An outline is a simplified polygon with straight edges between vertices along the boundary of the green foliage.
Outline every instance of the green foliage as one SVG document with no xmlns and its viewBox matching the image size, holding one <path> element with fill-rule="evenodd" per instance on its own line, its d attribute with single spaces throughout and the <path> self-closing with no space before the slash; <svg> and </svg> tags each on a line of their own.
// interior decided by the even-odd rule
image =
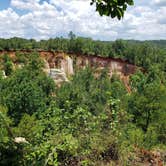
<svg viewBox="0 0 166 166">
<path fill-rule="evenodd" d="M 164 46 L 165 41 L 145 41 L 123 40 L 119 40 L 119 39 L 114 42 L 112 41 L 96 41 L 89 38 L 77 37 L 73 32 L 69 32 L 69 39 L 61 38 L 57 38 L 46 40 L 36 41 L 31 39 L 31 40 L 24 39 L 20 38 L 2 39 L 0 39 L 0 47 L 4 50 L 28 50 L 26 51 L 47 50 L 60 51 L 76 53 L 76 54 L 97 55 L 106 57 L 110 57 L 121 58 L 139 66 L 144 67 L 147 71 L 151 65 L 152 64 L 157 64 L 160 69 L 161 70 L 165 70 L 166 62 L 165 58 L 166 54 L 165 45 Z M 23 55 L 17 52 L 17 61 L 22 63 L 23 62 L 24 63 L 28 57 L 28 53 Z"/>
<path fill-rule="evenodd" d="M 0 85 L 1 90 L 0 97 L 0 103 L 8 108 L 8 114 L 12 117 L 13 117 L 19 121 L 21 117 L 24 113 L 30 114 L 31 115 L 36 112 L 37 113 L 44 111 L 49 103 L 49 100 L 53 92 L 55 87 L 54 82 L 43 73 L 42 69 L 42 65 L 41 61 L 36 54 L 32 55 L 31 54 L 31 59 L 29 60 L 27 65 L 20 69 L 16 70 L 14 74 L 11 76 L 1 81 L 1 87 Z"/>
<path fill-rule="evenodd" d="M 3 68 L 5 72 L 5 73 L 7 76 L 11 74 L 13 70 L 13 64 L 11 59 L 7 54 L 3 55 L 2 60 L 3 58 L 3 60 L 2 64 L 3 62 L 2 66 L 3 64 Z"/>
<path fill-rule="evenodd" d="M 40 113 L 40 120 L 35 118 L 39 116 L 24 114 L 21 119 L 18 125 L 13 128 L 13 133 L 18 137 L 24 137 L 29 143 L 23 147 L 24 155 L 19 161 L 24 163 L 26 165 L 48 165 L 70 165 L 73 161 L 75 164 L 84 163 L 92 164 L 99 160 L 105 160 L 107 154 L 112 150 L 116 151 L 111 153 L 113 159 L 118 158 L 117 140 L 119 134 L 118 130 L 123 126 L 119 126 L 119 122 L 124 122 L 122 115 L 123 114 L 119 106 L 120 101 L 111 97 L 110 92 L 110 83 L 105 71 L 97 78 L 94 77 L 89 68 L 79 72 L 75 75 L 70 83 L 65 84 L 59 89 L 57 89 L 55 100 L 50 100 L 52 101 L 49 107 Z M 75 87 L 75 91 L 70 87 Z M 88 99 L 84 98 L 88 96 Z M 101 94 L 99 98 L 99 94 Z"/>
<path fill-rule="evenodd" d="M 113 75 L 111 79 L 111 91 L 112 97 L 116 98 L 117 99 L 123 99 L 123 97 L 127 94 L 127 90 L 126 89 L 123 82 L 120 80 L 118 76 L 114 75 Z"/>
<path fill-rule="evenodd" d="M 138 91 L 140 94 L 142 92 L 144 87 L 146 83 L 146 77 L 141 71 L 137 71 L 135 74 L 130 77 L 130 85 L 133 91 Z"/>
<path fill-rule="evenodd" d="M 22 64 L 26 64 L 28 60 L 28 58 L 26 54 L 22 53 L 21 54 L 18 50 L 18 52 L 16 52 L 16 59 L 17 63 Z"/>
<path fill-rule="evenodd" d="M 5 108 L 1 107 L 0 108 L 0 127 L 1 125 L 0 130 L 0 147 L 3 147 L 5 143 L 9 142 L 10 141 L 10 137 L 11 137 L 13 136 L 11 130 L 9 126 L 11 124 L 11 120 L 7 117 L 7 112 Z"/>
<path fill-rule="evenodd" d="M 0 109 L 0 165 L 6 166 L 11 165 L 15 166 L 19 164 L 21 164 L 21 161 L 20 163 L 22 156 L 21 147 L 18 146 L 14 141 L 14 136 L 12 130 L 12 126 L 11 128 L 12 123 L 11 119 L 7 116 L 7 112 L 6 108 L 5 108 L 1 106 Z"/>
<path fill-rule="evenodd" d="M 13 128 L 13 133 L 18 137 L 22 137 L 27 139 L 25 140 L 31 143 L 33 143 L 40 142 L 42 138 L 42 132 L 44 129 L 44 125 L 43 127 L 39 120 L 36 119 L 35 115 L 29 116 L 31 115 L 25 114 L 24 114 L 21 119 L 17 127 L 15 128 Z"/>
<path fill-rule="evenodd" d="M 104 75 L 101 75 L 97 78 L 96 79 L 89 68 L 86 69 L 81 71 L 77 73 L 76 74 L 73 79 L 71 84 L 64 84 L 61 88 L 61 89 L 57 91 L 57 103 L 60 108 L 70 111 L 77 108 L 77 107 L 81 107 L 90 110 L 90 112 L 96 114 L 102 110 L 103 110 L 108 99 L 108 94 L 106 93 L 110 91 L 111 86 L 109 78 Z"/>
<path fill-rule="evenodd" d="M 70 51 L 74 53 L 80 53 L 107 56 L 126 59 L 144 68 L 138 71 L 130 77 L 131 94 L 127 92 L 122 81 L 114 74 L 110 80 L 107 74 L 107 70 L 104 70 L 100 73 L 93 69 L 87 68 L 77 72 L 69 81 L 56 88 L 53 80 L 45 75 L 43 71 L 43 63 L 36 52 L 21 54 L 18 51 L 14 61 L 17 64 L 21 64 L 21 68 L 16 68 L 7 73 L 7 77 L 0 76 L 0 104 L 6 107 L 0 107 L 0 165 L 11 165 L 15 166 L 20 165 L 32 166 L 85 165 L 103 165 L 107 163 L 117 165 L 133 165 L 136 156 L 135 147 L 142 148 L 151 149 L 155 147 L 165 147 L 166 133 L 166 111 L 165 97 L 166 99 L 165 50 L 146 43 L 119 40 L 115 42 L 108 42 L 94 41 L 89 38 L 85 38 L 77 37 L 71 32 L 68 39 L 58 38 L 45 41 L 36 42 L 35 40 L 28 40 L 16 38 L 0 41 L 0 46 L 4 49 L 31 49 L 42 48 L 46 50 L 53 49 L 57 51 Z M 8 56 L 1 57 L 2 67 L 6 62 L 10 62 L 13 66 L 11 58 Z M 13 140 L 18 137 L 24 138 L 26 142 L 17 143 Z"/>
<path fill-rule="evenodd" d="M 164 54 L 164 50 L 162 48 L 165 48 L 165 44 L 164 46 L 165 41 L 149 41 L 143 42 L 137 41 L 131 40 L 133 41 L 118 40 L 114 42 L 108 41 L 97 41 L 93 40 L 90 38 L 77 37 L 73 32 L 69 32 L 69 39 L 62 38 L 58 38 L 58 37 L 53 39 L 37 41 L 33 40 L 28 40 L 20 38 L 16 38 L 18 39 L 16 41 L 15 38 L 7 39 L 0 39 L 0 45 L 2 48 L 2 50 L 29 50 L 37 50 L 35 49 L 44 50 L 65 51 L 70 51 L 75 52 L 75 49 L 80 51 L 79 53 L 85 49 L 89 49 L 90 51 L 86 53 L 92 53 L 93 55 L 96 51 L 97 53 L 96 49 L 98 49 L 98 54 L 97 55 L 105 56 L 105 52 L 107 57 L 112 52 L 116 53 L 116 56 L 119 56 L 119 52 L 123 53 L 126 57 L 130 56 L 129 60 L 132 60 L 134 54 L 141 54 L 146 52 L 147 57 L 151 56 L 147 54 L 151 53 L 149 54 L 159 53 L 158 50 L 160 50 L 160 54 Z M 26 49 L 25 49 L 25 45 L 30 45 L 32 46 Z M 7 45 L 11 46 L 7 49 L 6 48 Z M 157 49 L 157 47 L 158 47 L 162 49 Z M 135 53 L 134 50 L 138 50 Z M 127 49 L 124 49 L 124 45 L 125 47 Z M 98 47 L 99 47 L 101 48 L 99 50 Z M 82 45 L 79 44 L 80 42 Z M 126 54 L 129 53 L 129 55 Z M 14 42 L 12 41 L 15 40 Z M 143 55 L 142 56 L 145 58 Z M 78 48 L 77 47 L 78 44 Z"/>
<path fill-rule="evenodd" d="M 139 71 L 138 74 L 132 76 L 131 83 L 132 86 L 134 91 L 131 95 L 128 100 L 128 111 L 132 114 L 133 118 L 133 122 L 138 126 L 142 128 L 146 133 L 147 135 L 151 134 L 147 140 L 146 138 L 146 142 L 150 141 L 151 142 L 153 141 L 152 137 L 154 136 L 156 140 L 148 146 L 151 146 L 158 143 L 158 144 L 162 143 L 165 144 L 163 132 L 165 131 L 164 123 L 166 122 L 162 119 L 165 117 L 165 112 L 166 106 L 165 102 L 166 94 L 166 86 L 160 83 L 162 78 L 162 77 L 159 76 L 158 71 L 151 70 L 147 75 L 143 75 Z"/>
<path fill-rule="evenodd" d="M 129 101 L 129 108 L 131 111 L 135 116 L 134 121 L 146 131 L 148 131 L 147 130 L 149 123 L 153 122 L 160 119 L 158 116 L 158 114 L 164 110 L 165 105 L 163 102 L 163 100 L 166 96 L 165 87 L 153 83 L 148 85 L 144 88 L 144 92 L 141 94 L 137 92 L 132 95 L 130 100 Z"/>
<path fill-rule="evenodd" d="M 134 1 L 132 0 L 92 0 L 91 3 L 92 6 L 95 2 L 96 7 L 96 11 L 98 11 L 101 16 L 105 15 L 107 16 L 111 16 L 112 18 L 116 17 L 120 20 L 124 15 L 124 13 L 126 10 L 128 5 L 134 5 Z"/>
</svg>

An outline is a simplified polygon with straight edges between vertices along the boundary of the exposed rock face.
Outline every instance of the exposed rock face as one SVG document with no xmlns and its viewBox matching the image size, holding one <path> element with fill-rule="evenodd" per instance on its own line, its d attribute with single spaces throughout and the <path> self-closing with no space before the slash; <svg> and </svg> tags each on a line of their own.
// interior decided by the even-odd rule
<svg viewBox="0 0 166 166">
<path fill-rule="evenodd" d="M 60 69 L 54 69 L 56 68 L 52 69 L 54 68 L 50 69 L 49 76 L 54 79 L 54 81 L 58 84 L 62 83 L 63 82 L 67 82 L 68 80 L 68 79 L 65 72 L 64 71 Z"/>
<path fill-rule="evenodd" d="M 17 143 L 28 143 L 28 141 L 26 141 L 26 139 L 22 137 L 16 137 L 15 139 L 14 137 L 14 142 Z"/>
<path fill-rule="evenodd" d="M 60 69 L 65 72 L 67 76 L 75 74 L 74 73 L 73 64 L 73 60 L 68 56 L 64 56 L 66 57 L 61 57 L 61 60 L 59 62 Z"/>
<path fill-rule="evenodd" d="M 50 72 L 50 68 L 49 63 L 45 60 L 47 59 L 43 59 L 44 63 L 44 66 L 43 71 L 47 74 L 51 73 Z"/>
<path fill-rule="evenodd" d="M 5 78 L 6 78 L 6 75 L 4 69 L 2 72 L 2 77 Z"/>
<path fill-rule="evenodd" d="M 127 88 L 128 84 L 129 76 L 134 73 L 138 67 L 126 61 L 124 61 L 120 59 L 111 58 L 107 57 L 107 58 L 96 56 L 90 56 L 71 54 L 66 54 L 61 52 L 43 51 L 38 51 L 40 55 L 44 60 L 45 64 L 44 71 L 49 75 L 55 80 L 55 82 L 59 83 L 63 81 L 68 81 L 67 77 L 74 74 L 77 70 L 82 69 L 88 66 L 95 68 L 99 73 L 102 69 L 107 68 L 108 70 L 108 75 L 111 77 L 114 73 L 118 75 L 123 81 Z M 14 59 L 16 51 L 2 51 L 1 53 L 0 51 L 0 56 L 5 53 L 6 53 Z M 32 51 L 20 51 L 27 54 L 31 52 Z"/>
<path fill-rule="evenodd" d="M 69 56 L 62 54 L 61 56 L 61 54 L 57 56 L 55 57 L 57 58 L 52 57 L 52 61 L 51 59 L 47 59 L 48 54 L 45 54 L 43 53 L 41 54 L 43 58 L 45 63 L 44 70 L 51 78 L 53 78 L 56 83 L 59 84 L 63 82 L 65 82 L 69 81 L 67 77 L 68 76 L 73 75 L 74 73 L 73 65 L 73 61 Z"/>
</svg>

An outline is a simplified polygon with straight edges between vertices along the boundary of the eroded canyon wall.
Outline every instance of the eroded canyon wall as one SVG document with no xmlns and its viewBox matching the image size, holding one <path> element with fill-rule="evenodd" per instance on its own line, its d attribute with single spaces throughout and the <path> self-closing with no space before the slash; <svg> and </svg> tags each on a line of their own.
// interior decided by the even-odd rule
<svg viewBox="0 0 166 166">
<path fill-rule="evenodd" d="M 44 51 L 38 51 L 42 59 L 44 60 L 45 64 L 44 71 L 49 75 L 55 80 L 55 82 L 59 83 L 63 81 L 68 81 L 67 77 L 68 78 L 71 74 L 72 75 L 78 70 L 84 68 L 87 66 L 94 67 L 99 73 L 102 69 L 107 68 L 108 72 L 108 74 L 110 77 L 114 74 L 116 74 L 122 79 L 126 86 L 128 86 L 128 80 L 130 75 L 134 73 L 137 69 L 138 68 L 134 65 L 120 59 L 111 58 L 107 57 L 91 56 L 79 55 L 60 52 Z M 1 56 L 6 53 L 7 54 L 13 58 L 15 57 L 16 53 L 16 51 L 2 51 L 1 50 L 0 55 Z M 22 51 L 20 52 L 28 54 L 32 51 Z"/>
</svg>

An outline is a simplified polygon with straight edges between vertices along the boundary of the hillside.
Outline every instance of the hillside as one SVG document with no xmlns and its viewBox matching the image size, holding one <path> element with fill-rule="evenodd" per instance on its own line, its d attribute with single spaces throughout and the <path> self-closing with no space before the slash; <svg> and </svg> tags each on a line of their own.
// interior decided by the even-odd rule
<svg viewBox="0 0 166 166">
<path fill-rule="evenodd" d="M 129 77 L 130 75 L 135 73 L 137 69 L 138 70 L 142 70 L 142 69 L 128 62 L 121 59 L 113 58 L 109 57 L 89 56 L 77 54 L 72 54 L 59 52 L 47 51 L 38 51 L 39 54 L 41 58 L 43 58 L 45 65 L 44 70 L 47 74 L 47 75 L 51 76 L 57 84 L 58 84 L 69 79 L 66 77 L 68 77 L 72 75 L 79 70 L 84 68 L 88 66 L 95 69 L 96 73 L 96 74 L 100 72 L 104 69 L 107 69 L 108 74 L 111 79 L 112 75 L 117 75 L 124 83 L 128 91 L 130 91 L 129 82 Z M 8 55 L 12 58 L 13 64 L 17 65 L 16 66 L 16 67 L 21 64 L 21 63 L 18 57 L 22 55 L 23 56 L 25 56 L 31 53 L 31 51 L 1 51 L 0 53 L 0 57 L 4 57 L 2 56 L 6 54 Z"/>
<path fill-rule="evenodd" d="M 0 40 L 1 51 L 0 52 L 0 124 L 2 127 L 0 129 L 0 165 L 6 166 L 10 165 L 15 166 L 21 165 L 30 166 L 104 166 L 114 165 L 118 166 L 129 165 L 141 165 L 164 166 L 166 162 L 165 156 L 166 154 L 166 101 L 166 54 L 165 49 L 147 43 L 133 42 L 119 40 L 115 42 L 105 42 L 76 37 L 76 38 L 66 39 L 60 38 L 37 42 L 33 40 L 19 39 L 16 38 L 7 40 L 5 39 Z"/>
</svg>

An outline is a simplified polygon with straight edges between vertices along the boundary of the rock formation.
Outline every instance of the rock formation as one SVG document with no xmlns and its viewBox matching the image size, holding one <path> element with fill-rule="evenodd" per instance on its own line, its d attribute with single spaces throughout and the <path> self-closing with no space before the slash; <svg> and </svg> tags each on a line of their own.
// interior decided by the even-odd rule
<svg viewBox="0 0 166 166">
<path fill-rule="evenodd" d="M 87 66 L 92 67 L 96 69 L 99 73 L 102 69 L 107 68 L 108 70 L 108 74 L 110 77 L 114 74 L 118 75 L 123 81 L 125 85 L 129 92 L 128 82 L 130 74 L 134 74 L 138 67 L 128 62 L 121 59 L 117 59 L 108 57 L 90 56 L 75 54 L 59 52 L 45 51 L 38 51 L 42 59 L 44 60 L 45 64 L 44 71 L 55 80 L 56 83 L 60 83 L 63 81 L 68 81 L 68 77 L 74 74 L 77 70 L 85 68 Z M 1 50 L 0 55 L 1 56 L 6 53 L 13 58 L 15 57 L 16 51 L 2 51 Z M 23 53 L 27 54 L 31 52 L 32 51 L 20 51 Z"/>
</svg>

